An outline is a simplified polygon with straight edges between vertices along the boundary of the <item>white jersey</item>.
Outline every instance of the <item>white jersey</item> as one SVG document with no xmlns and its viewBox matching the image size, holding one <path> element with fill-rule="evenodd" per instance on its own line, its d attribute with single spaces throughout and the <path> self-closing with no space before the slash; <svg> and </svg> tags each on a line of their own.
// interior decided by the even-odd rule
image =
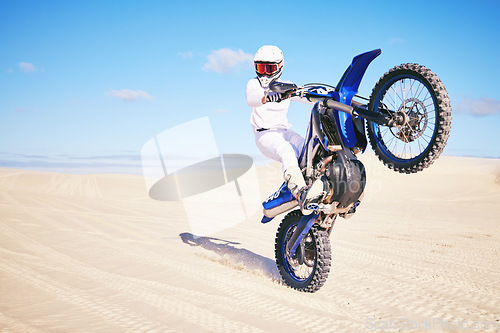
<svg viewBox="0 0 500 333">
<path fill-rule="evenodd" d="M 246 99 L 247 103 L 252 109 L 250 121 L 254 131 L 261 128 L 270 129 L 288 129 L 292 126 L 288 123 L 287 114 L 290 103 L 290 99 L 286 99 L 280 102 L 272 102 L 262 103 L 262 99 L 270 88 L 263 88 L 257 78 L 253 78 L 247 83 L 246 90 Z M 291 83 L 292 82 L 277 80 L 279 82 Z M 293 100 L 302 100 L 299 98 L 293 98 Z M 304 98 L 303 102 L 308 102 Z"/>
</svg>

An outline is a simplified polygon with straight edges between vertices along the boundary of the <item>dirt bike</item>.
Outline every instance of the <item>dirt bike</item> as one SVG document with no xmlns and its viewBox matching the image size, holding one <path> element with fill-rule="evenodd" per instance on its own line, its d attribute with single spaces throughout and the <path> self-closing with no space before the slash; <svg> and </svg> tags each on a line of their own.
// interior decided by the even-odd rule
<svg viewBox="0 0 500 333">
<path fill-rule="evenodd" d="M 311 111 L 304 147 L 298 159 L 301 170 L 308 186 L 319 180 L 323 183 L 323 191 L 319 199 L 307 207 L 311 214 L 303 215 L 300 209 L 289 212 L 283 219 L 277 231 L 275 242 L 276 264 L 285 284 L 300 291 L 315 292 L 323 286 L 330 271 L 331 261 L 330 234 L 337 217 L 349 218 L 354 214 L 363 197 L 366 181 L 366 173 L 363 165 L 355 155 L 366 150 L 368 139 L 373 150 L 383 164 L 397 172 L 404 173 L 416 173 L 428 167 L 439 157 L 447 142 L 451 126 L 451 108 L 448 94 L 442 82 L 432 71 L 421 65 L 408 63 L 392 68 L 381 77 L 374 87 L 369 99 L 357 95 L 360 82 L 368 66 L 382 51 L 378 49 L 355 56 L 336 87 L 313 83 L 299 87 L 293 83 L 275 82 L 270 85 L 270 90 L 281 93 L 283 98 L 302 96 L 315 103 Z M 267 223 L 277 216 L 293 209 L 299 205 L 285 183 L 263 203 L 264 215 L 261 223 Z M 363 99 L 365 103 L 353 99 Z"/>
</svg>

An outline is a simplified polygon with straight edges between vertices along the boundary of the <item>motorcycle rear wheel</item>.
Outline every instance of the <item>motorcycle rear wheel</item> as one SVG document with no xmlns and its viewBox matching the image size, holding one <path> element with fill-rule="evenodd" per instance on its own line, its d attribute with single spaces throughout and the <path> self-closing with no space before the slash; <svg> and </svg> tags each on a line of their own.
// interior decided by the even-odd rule
<svg viewBox="0 0 500 333">
<path fill-rule="evenodd" d="M 275 247 L 276 264 L 285 284 L 299 291 L 308 292 L 315 292 L 323 286 L 329 274 L 331 262 L 331 251 L 328 233 L 314 225 L 310 230 L 297 249 L 293 257 L 290 257 L 286 250 L 288 242 L 299 222 L 302 217 L 302 213 L 298 210 L 291 212 L 285 216 L 280 225 L 276 234 Z"/>
<path fill-rule="evenodd" d="M 405 113 L 406 123 L 399 127 L 386 127 L 367 121 L 367 129 L 370 145 L 379 159 L 389 168 L 401 173 L 415 173 L 421 171 L 429 166 L 439 157 L 447 143 L 451 127 L 451 104 L 445 87 L 437 75 L 425 67 L 417 64 L 402 64 L 391 69 L 382 76 L 375 86 L 370 97 L 369 109 L 380 112 L 380 108 L 384 108 Z"/>
</svg>

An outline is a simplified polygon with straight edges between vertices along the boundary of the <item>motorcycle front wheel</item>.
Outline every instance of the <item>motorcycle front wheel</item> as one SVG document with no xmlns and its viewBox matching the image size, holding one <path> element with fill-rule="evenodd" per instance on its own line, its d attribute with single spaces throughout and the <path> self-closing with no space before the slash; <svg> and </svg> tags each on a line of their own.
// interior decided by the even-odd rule
<svg viewBox="0 0 500 333">
<path fill-rule="evenodd" d="M 324 284 L 329 274 L 331 261 L 331 251 L 328 232 L 313 226 L 298 247 L 294 256 L 290 257 L 289 253 L 287 250 L 287 245 L 302 216 L 301 211 L 297 210 L 286 215 L 279 227 L 276 235 L 275 248 L 276 264 L 285 284 L 297 290 L 305 292 L 314 292 L 320 289 Z"/>
<path fill-rule="evenodd" d="M 374 87 L 370 98 L 369 109 L 381 112 L 395 111 L 405 115 L 405 124 L 397 127 L 386 127 L 367 121 L 367 130 L 370 144 L 375 153 L 384 164 L 395 171 L 402 173 L 416 173 L 428 167 L 439 157 L 447 143 L 451 127 L 451 106 L 447 91 L 439 78 L 431 71 L 425 67 L 417 64 L 405 64 L 395 67 L 384 74 Z"/>
</svg>

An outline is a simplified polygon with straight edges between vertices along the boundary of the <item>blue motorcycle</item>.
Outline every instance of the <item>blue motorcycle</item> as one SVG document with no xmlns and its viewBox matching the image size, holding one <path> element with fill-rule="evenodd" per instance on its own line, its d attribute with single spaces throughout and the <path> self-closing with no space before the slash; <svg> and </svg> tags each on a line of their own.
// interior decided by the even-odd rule
<svg viewBox="0 0 500 333">
<path fill-rule="evenodd" d="M 365 151 L 368 141 L 378 158 L 389 168 L 402 173 L 416 173 L 428 167 L 438 158 L 446 145 L 451 127 L 451 108 L 448 94 L 442 82 L 432 71 L 421 65 L 407 63 L 393 68 L 384 74 L 376 84 L 369 99 L 357 95 L 360 82 L 368 66 L 382 51 L 378 49 L 356 56 L 335 87 L 323 84 L 307 84 L 300 87 L 291 83 L 276 82 L 270 85 L 270 90 L 281 93 L 284 97 L 301 96 L 315 102 L 311 112 L 304 148 L 299 157 L 299 164 L 308 185 L 319 180 L 323 183 L 323 191 L 319 202 L 310 207 L 312 214 L 304 215 L 298 209 L 290 212 L 283 218 L 276 234 L 275 249 L 276 263 L 284 282 L 289 286 L 300 291 L 314 292 L 320 289 L 325 282 L 330 271 L 331 253 L 329 237 L 337 217 L 349 218 L 354 214 L 363 197 L 366 181 L 364 165 L 355 156 Z M 284 182 L 281 187 L 263 203 L 264 211 L 263 224 L 270 221 L 276 216 L 299 206 Z"/>
</svg>

